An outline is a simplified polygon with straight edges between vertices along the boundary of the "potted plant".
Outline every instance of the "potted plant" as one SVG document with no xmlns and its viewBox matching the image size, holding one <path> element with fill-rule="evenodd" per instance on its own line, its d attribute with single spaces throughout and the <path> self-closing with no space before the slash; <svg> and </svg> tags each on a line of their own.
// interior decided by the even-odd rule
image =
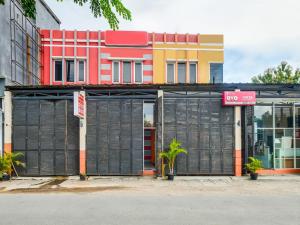
<svg viewBox="0 0 300 225">
<path fill-rule="evenodd" d="M 187 154 L 187 151 L 183 148 L 181 147 L 181 143 L 179 142 L 174 138 L 169 145 L 169 149 L 168 151 L 164 151 L 159 154 L 159 158 L 168 160 L 167 161 L 168 169 L 169 169 L 169 173 L 167 174 L 168 178 L 168 180 L 174 180 L 174 175 L 175 175 L 174 171 L 175 161 L 177 156 L 182 153 Z"/>
<path fill-rule="evenodd" d="M 16 166 L 23 167 L 25 167 L 25 164 L 19 160 L 18 159 L 23 156 L 23 154 L 19 152 L 15 153 L 6 153 L 2 156 L 0 156 L 0 175 L 3 181 L 4 180 L 10 180 L 13 172 L 14 171 L 18 177 L 17 169 L 16 171 Z"/>
<path fill-rule="evenodd" d="M 253 157 L 249 157 L 248 160 L 249 158 L 249 163 L 247 163 L 245 164 L 246 168 L 250 173 L 251 180 L 257 180 L 258 174 L 256 171 L 263 168 L 262 165 L 262 161 L 257 159 Z"/>
</svg>

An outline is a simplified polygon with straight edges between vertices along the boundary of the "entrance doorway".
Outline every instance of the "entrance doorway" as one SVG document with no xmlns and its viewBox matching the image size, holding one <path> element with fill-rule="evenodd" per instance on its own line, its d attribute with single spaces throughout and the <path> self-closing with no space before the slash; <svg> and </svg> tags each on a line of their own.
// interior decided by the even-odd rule
<svg viewBox="0 0 300 225">
<path fill-rule="evenodd" d="M 155 103 L 153 102 L 149 102 L 145 101 L 143 105 L 143 110 L 144 130 L 144 158 L 144 170 L 150 170 L 154 171 L 155 169 L 155 128 L 154 113 Z"/>
</svg>

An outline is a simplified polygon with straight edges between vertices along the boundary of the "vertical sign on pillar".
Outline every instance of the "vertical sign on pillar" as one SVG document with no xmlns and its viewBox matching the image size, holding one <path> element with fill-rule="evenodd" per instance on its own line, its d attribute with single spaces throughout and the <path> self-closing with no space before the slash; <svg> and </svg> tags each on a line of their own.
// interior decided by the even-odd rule
<svg viewBox="0 0 300 225">
<path fill-rule="evenodd" d="M 86 173 L 86 107 L 85 92 L 83 91 L 76 91 L 78 92 L 74 92 L 74 100 L 73 98 L 74 104 L 74 116 L 80 117 L 79 138 L 80 154 L 79 158 L 79 162 L 80 174 L 85 175 Z"/>
</svg>

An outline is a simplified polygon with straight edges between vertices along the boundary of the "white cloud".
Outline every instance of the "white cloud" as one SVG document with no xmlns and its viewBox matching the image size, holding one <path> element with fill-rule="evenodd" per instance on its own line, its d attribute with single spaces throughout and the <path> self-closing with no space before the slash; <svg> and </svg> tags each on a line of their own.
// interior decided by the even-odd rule
<svg viewBox="0 0 300 225">
<path fill-rule="evenodd" d="M 300 22 L 300 1 L 296 0 L 179 0 L 124 0 L 124 4 L 132 11 L 133 21 L 121 21 L 120 28 L 126 30 L 142 30 L 160 32 L 205 33 L 221 33 L 225 35 L 225 81 L 230 82 L 234 82 L 238 81 L 245 82 L 250 81 L 250 77 L 262 72 L 268 67 L 278 65 L 282 59 L 289 62 L 295 67 L 300 66 L 300 29 L 298 29 Z M 80 7 L 74 4 L 72 0 L 66 0 L 62 3 L 51 0 L 46 0 L 53 10 L 62 21 L 62 28 L 69 29 L 76 29 L 105 30 L 109 28 L 103 18 L 99 19 L 95 19 L 91 14 L 88 6 Z"/>
</svg>

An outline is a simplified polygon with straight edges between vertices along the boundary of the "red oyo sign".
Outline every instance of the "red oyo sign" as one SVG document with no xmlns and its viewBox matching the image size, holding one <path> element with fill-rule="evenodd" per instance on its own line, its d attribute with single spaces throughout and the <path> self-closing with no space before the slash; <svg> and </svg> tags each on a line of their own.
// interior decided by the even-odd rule
<svg viewBox="0 0 300 225">
<path fill-rule="evenodd" d="M 80 118 L 84 118 L 85 114 L 85 98 L 84 94 L 83 94 L 79 92 L 74 92 L 74 116 L 76 116 Z"/>
<path fill-rule="evenodd" d="M 225 91 L 224 93 L 223 91 L 222 100 L 223 106 L 242 106 L 246 105 L 247 106 L 256 104 L 256 92 L 254 91 Z"/>
</svg>

